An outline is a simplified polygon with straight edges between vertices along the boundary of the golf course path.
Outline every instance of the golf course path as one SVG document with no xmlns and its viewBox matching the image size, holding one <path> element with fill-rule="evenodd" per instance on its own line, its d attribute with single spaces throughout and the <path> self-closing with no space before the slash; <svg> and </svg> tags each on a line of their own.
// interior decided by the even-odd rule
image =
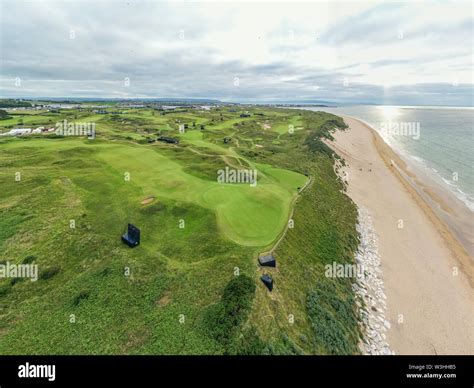
<svg viewBox="0 0 474 388">
<path fill-rule="evenodd" d="M 289 220 L 293 219 L 294 209 L 297 201 L 300 196 L 307 187 L 313 182 L 313 179 L 310 175 L 309 178 L 305 184 L 299 191 L 292 201 L 291 206 L 290 204 L 291 210 L 285 228 L 278 240 L 275 243 L 269 251 L 262 253 L 263 254 L 273 254 L 273 253 L 277 248 L 286 235 L 287 232 L 289 228 Z"/>
</svg>

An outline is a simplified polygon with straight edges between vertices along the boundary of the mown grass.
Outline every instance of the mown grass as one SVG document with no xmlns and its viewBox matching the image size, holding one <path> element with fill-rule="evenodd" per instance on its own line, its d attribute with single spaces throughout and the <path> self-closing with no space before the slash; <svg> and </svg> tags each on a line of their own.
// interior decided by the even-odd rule
<svg viewBox="0 0 474 388">
<path fill-rule="evenodd" d="M 357 242 L 355 227 L 356 208 L 343 193 L 332 168 L 332 156 L 317 138 L 329 136 L 331 128 L 343 123 L 333 116 L 321 113 L 255 108 L 251 118 L 241 118 L 224 108 L 207 112 L 182 112 L 163 115 L 149 110 L 134 110 L 122 115 L 94 115 L 90 112 L 68 111 L 55 114 L 54 119 L 97 120 L 98 136 L 95 140 L 53 138 L 0 139 L 0 260 L 18 263 L 31 260 L 39 266 L 40 278 L 37 282 L 0 279 L 0 354 L 206 354 L 353 353 L 358 337 L 349 282 L 334 282 L 323 277 L 324 263 L 350 261 Z M 273 272 L 276 288 L 270 295 L 257 278 L 262 272 L 256 265 L 256 256 L 275 242 L 285 227 L 297 191 L 307 180 L 306 173 L 314 179 L 298 200 L 293 215 L 295 227 L 289 231 L 277 249 L 278 267 Z M 216 169 L 238 166 L 258 169 L 259 180 L 256 188 L 245 185 L 220 185 L 216 183 Z M 141 227 L 143 242 L 132 250 L 121 243 L 120 236 L 127 221 Z M 178 146 L 145 143 L 146 137 L 157 136 L 158 131 L 170 131 L 181 140 Z M 176 131 L 176 121 L 206 125 L 204 130 L 191 130 L 181 136 Z M 284 127 L 286 122 L 301 124 L 302 128 L 290 134 L 272 129 Z M 40 122 L 52 120 L 49 114 L 33 116 Z M 225 136 L 233 137 L 230 144 L 222 143 Z M 21 181 L 15 182 L 15 172 L 21 172 Z M 155 197 L 151 203 L 141 204 L 147 197 Z M 332 328 L 325 332 L 320 330 L 320 324 Z M 265 129 L 260 123 L 265 121 L 273 127 Z M 289 324 L 288 315 L 295 316 L 294 323 Z M 124 173 L 130 173 L 130 180 L 124 180 Z"/>
</svg>

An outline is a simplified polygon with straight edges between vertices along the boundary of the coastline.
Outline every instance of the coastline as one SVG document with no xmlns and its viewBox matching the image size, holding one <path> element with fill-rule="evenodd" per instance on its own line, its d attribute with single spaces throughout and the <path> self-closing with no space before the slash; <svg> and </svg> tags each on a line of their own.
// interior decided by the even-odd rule
<svg viewBox="0 0 474 388">
<path fill-rule="evenodd" d="M 412 164 L 408 164 L 391 146 L 387 144 L 380 134 L 366 122 L 355 117 L 351 117 L 369 129 L 372 133 L 375 146 L 380 156 L 405 187 L 437 228 L 442 235 L 452 251 L 460 258 L 461 263 L 467 262 L 466 268 L 470 268 L 470 274 L 474 276 L 474 224 L 472 220 L 473 212 L 459 199 L 446 189 L 442 187 L 419 169 Z M 345 115 L 345 119 L 350 118 Z M 474 281 L 470 284 L 474 286 Z"/>
<path fill-rule="evenodd" d="M 427 184 L 389 147 L 375 130 L 362 121 L 348 116 L 342 116 L 349 127 L 346 131 L 339 131 L 334 134 L 334 141 L 325 142 L 349 164 L 344 168 L 348 178 L 347 193 L 359 208 L 366 208 L 373 219 L 375 231 L 378 237 L 382 271 L 386 290 L 387 316 L 391 328 L 387 333 L 387 341 L 396 354 L 472 354 L 474 350 L 474 308 L 473 288 L 474 267 L 472 258 L 462 244 L 455 232 L 440 214 L 459 215 L 459 210 L 443 196 L 442 192 Z"/>
</svg>

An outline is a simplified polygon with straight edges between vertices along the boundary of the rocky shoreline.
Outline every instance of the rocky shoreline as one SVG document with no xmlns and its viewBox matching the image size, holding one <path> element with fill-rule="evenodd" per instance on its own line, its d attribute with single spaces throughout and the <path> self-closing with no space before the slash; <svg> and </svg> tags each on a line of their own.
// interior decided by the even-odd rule
<svg viewBox="0 0 474 388">
<path fill-rule="evenodd" d="M 356 304 L 358 309 L 359 321 L 363 334 L 363 338 L 359 345 L 360 350 L 363 354 L 374 355 L 390 355 L 395 354 L 388 343 L 386 334 L 391 326 L 390 322 L 385 318 L 385 313 L 387 306 L 386 296 L 384 290 L 384 284 L 382 274 L 380 258 L 378 254 L 377 243 L 377 239 L 370 214 L 367 209 L 358 207 L 358 221 L 357 230 L 360 236 L 360 243 L 355 256 L 356 264 L 363 268 L 363 276 L 358 276 L 356 281 L 352 286 L 356 296 Z"/>
</svg>

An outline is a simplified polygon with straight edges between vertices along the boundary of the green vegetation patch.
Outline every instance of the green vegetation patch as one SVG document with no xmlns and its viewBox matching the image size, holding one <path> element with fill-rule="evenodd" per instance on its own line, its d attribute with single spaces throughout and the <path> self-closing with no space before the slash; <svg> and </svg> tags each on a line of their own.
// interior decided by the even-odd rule
<svg viewBox="0 0 474 388">
<path fill-rule="evenodd" d="M 347 293 L 341 293 L 333 282 L 329 281 L 319 283 L 317 288 L 309 292 L 306 304 L 310 321 L 314 331 L 316 347 L 325 349 L 328 354 L 355 354 L 358 352 L 357 345 L 358 336 L 354 334 L 353 328 L 357 325 L 356 314 L 354 307 L 354 301 L 351 295 Z"/>
<path fill-rule="evenodd" d="M 0 354 L 327 354 L 356 353 L 357 334 L 350 281 L 333 281 L 324 277 L 324 265 L 333 262 L 351 262 L 357 242 L 355 205 L 347 197 L 333 170 L 333 155 L 320 139 L 330 137 L 335 128 L 345 126 L 340 118 L 325 113 L 261 107 L 248 109 L 249 117 L 240 117 L 241 111 L 223 107 L 204 112 L 188 108 L 164 113 L 154 109 L 120 109 L 112 104 L 99 115 L 90 108 L 56 111 L 15 111 L 0 121 L 0 130 L 21 126 L 49 125 L 65 119 L 96 123 L 97 139 L 44 136 L 0 139 L 0 261 L 38 265 L 39 280 L 35 282 L 0 279 Z M 271 270 L 276 286 L 270 295 L 259 279 L 262 272 L 255 264 L 258 254 L 272 247 L 283 236 L 276 249 L 277 269 Z M 258 185 L 217 183 L 217 170 L 226 168 L 258 170 Z M 129 221 L 141 229 L 142 243 L 132 250 L 119 239 Z M 179 139 L 178 145 L 152 141 L 161 135 Z M 189 125 L 185 134 L 178 133 L 178 123 Z M 283 234 L 291 214 L 295 226 Z M 288 133 L 289 124 L 296 128 L 293 134 Z M 233 277 L 237 267 L 241 276 Z M 22 179 L 14 180 L 18 171 Z"/>
</svg>

